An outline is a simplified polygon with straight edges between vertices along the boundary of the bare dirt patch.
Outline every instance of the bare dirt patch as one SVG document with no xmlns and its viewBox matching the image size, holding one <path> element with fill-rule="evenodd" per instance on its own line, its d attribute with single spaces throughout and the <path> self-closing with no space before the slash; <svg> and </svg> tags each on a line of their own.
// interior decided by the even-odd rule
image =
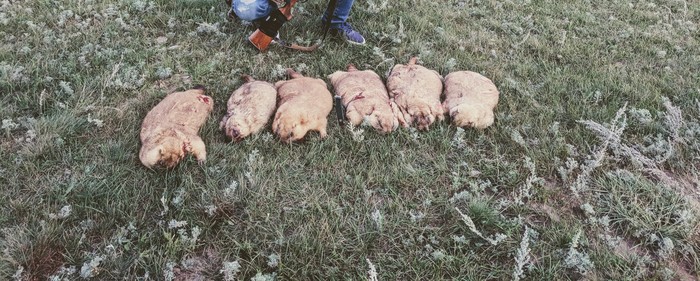
<svg viewBox="0 0 700 281">
<path fill-rule="evenodd" d="M 27 273 L 24 277 L 28 280 L 32 281 L 45 280 L 54 273 L 64 264 L 65 260 L 63 255 L 64 249 L 48 241 L 42 241 L 32 246 L 30 246 L 28 258 L 23 266 L 26 270 Z"/>
</svg>

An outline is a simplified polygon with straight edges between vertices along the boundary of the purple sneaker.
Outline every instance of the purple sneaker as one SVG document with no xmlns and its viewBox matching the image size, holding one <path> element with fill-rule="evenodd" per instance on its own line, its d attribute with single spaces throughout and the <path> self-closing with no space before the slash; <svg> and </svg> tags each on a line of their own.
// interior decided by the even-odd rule
<svg viewBox="0 0 700 281">
<path fill-rule="evenodd" d="M 348 42 L 353 44 L 364 45 L 365 43 L 365 38 L 348 23 L 346 22 L 341 24 L 335 25 L 330 27 L 330 33 L 336 35 L 341 36 Z"/>
</svg>

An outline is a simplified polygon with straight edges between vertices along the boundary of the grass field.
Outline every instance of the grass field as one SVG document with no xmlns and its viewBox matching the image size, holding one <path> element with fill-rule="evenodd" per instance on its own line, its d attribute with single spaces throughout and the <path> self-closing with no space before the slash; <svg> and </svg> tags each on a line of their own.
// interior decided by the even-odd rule
<svg viewBox="0 0 700 281">
<path fill-rule="evenodd" d="M 526 0 L 356 1 L 350 21 L 367 36 L 367 46 L 354 46 L 332 38 L 317 52 L 303 53 L 274 48 L 261 55 L 246 42 L 251 25 L 226 20 L 227 7 L 220 0 L 36 0 L 0 0 L 0 274 L 0 280 L 150 280 L 697 280 L 700 270 L 700 9 L 699 1 L 621 0 L 559 1 Z M 313 133 L 302 143 L 286 145 L 268 131 L 239 143 L 229 143 L 218 129 L 229 94 L 241 84 L 241 73 L 270 81 L 285 79 L 283 69 L 290 66 L 310 76 L 323 78 L 351 63 L 384 76 L 395 63 L 404 63 L 412 56 L 419 56 L 422 64 L 445 75 L 454 70 L 475 70 L 494 80 L 501 93 L 494 126 L 483 130 L 459 129 L 443 121 L 426 132 L 402 129 L 389 135 L 378 135 L 369 128 L 346 128 L 329 116 L 329 138 L 322 140 Z M 140 124 L 148 110 L 169 92 L 204 83 L 217 104 L 201 135 L 207 145 L 208 161 L 201 166 L 191 157 L 171 171 L 145 169 L 138 161 Z M 283 37 L 306 45 L 321 38 L 319 14 L 325 9 L 325 1 L 309 0 L 297 6 L 295 18 L 283 28 Z"/>
</svg>

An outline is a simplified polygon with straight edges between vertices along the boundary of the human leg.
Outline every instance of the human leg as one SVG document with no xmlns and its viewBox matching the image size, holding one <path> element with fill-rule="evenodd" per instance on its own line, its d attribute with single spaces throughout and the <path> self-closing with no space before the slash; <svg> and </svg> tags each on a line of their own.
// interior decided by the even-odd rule
<svg viewBox="0 0 700 281">
<path fill-rule="evenodd" d="M 234 12 L 240 19 L 248 21 L 253 21 L 268 16 L 273 10 L 277 8 L 275 5 L 268 0 L 232 0 L 232 9 Z"/>
<path fill-rule="evenodd" d="M 330 19 L 330 28 L 332 33 L 341 36 L 351 43 L 358 44 L 364 44 L 365 40 L 363 36 L 352 27 L 347 21 L 351 9 L 354 2 L 354 0 L 337 0 L 336 6 L 332 16 L 328 15 L 326 11 L 322 18 L 323 23 L 328 23 Z"/>
<path fill-rule="evenodd" d="M 331 26 L 337 26 L 342 24 L 346 22 L 349 16 L 350 11 L 355 0 L 337 0 L 336 6 L 332 16 L 330 20 Z M 323 22 L 327 22 L 329 17 L 329 16 L 325 10 L 322 18 Z"/>
</svg>

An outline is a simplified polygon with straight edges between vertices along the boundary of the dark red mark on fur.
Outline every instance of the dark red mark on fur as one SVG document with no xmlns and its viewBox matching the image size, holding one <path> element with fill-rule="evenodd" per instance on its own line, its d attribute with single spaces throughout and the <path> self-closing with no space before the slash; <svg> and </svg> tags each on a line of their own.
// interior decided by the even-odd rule
<svg viewBox="0 0 700 281">
<path fill-rule="evenodd" d="M 362 95 L 362 93 L 356 96 L 349 102 L 347 103 L 349 103 L 356 100 L 363 99 L 366 97 Z"/>
<path fill-rule="evenodd" d="M 208 96 L 200 95 L 199 97 L 198 95 L 198 100 L 201 100 L 199 101 L 206 103 L 204 104 L 209 104 L 210 102 L 210 98 Z"/>
</svg>

